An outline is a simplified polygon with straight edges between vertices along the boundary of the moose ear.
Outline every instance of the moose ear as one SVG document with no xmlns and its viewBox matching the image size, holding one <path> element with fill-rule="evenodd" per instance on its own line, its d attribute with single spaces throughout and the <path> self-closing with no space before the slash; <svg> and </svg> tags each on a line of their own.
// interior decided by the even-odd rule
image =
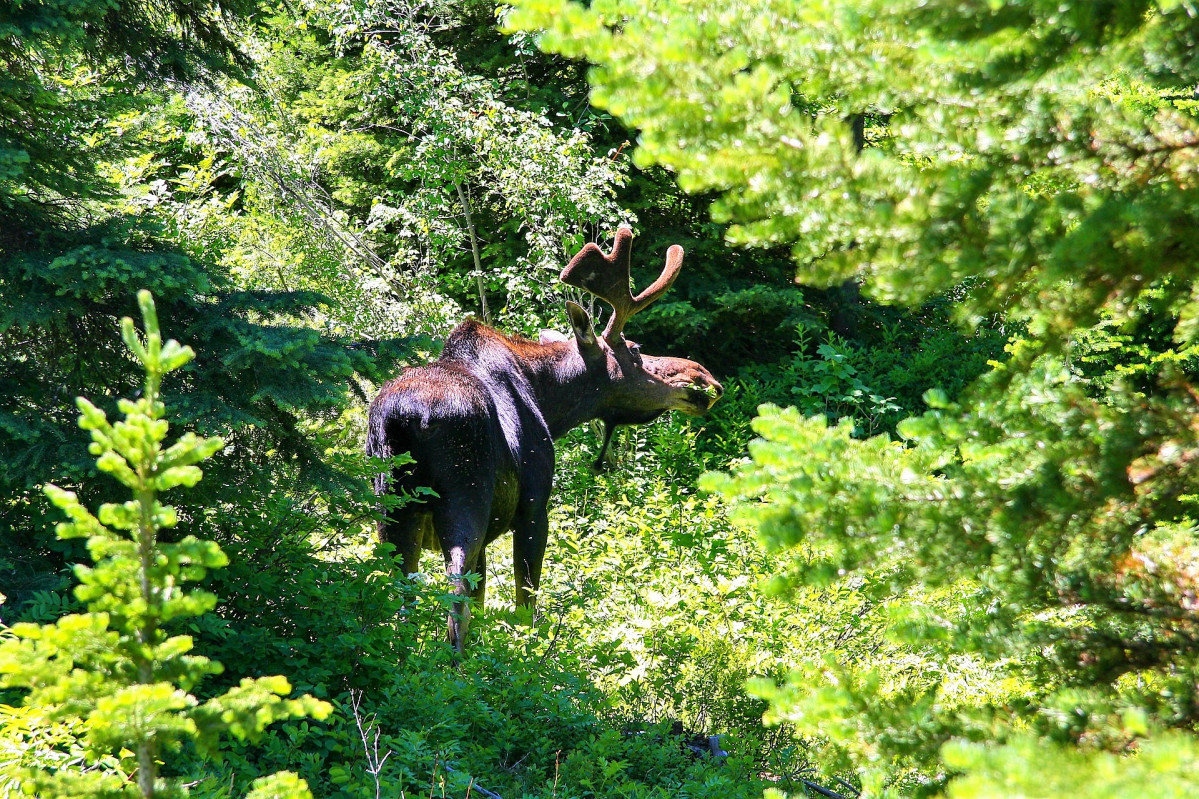
<svg viewBox="0 0 1199 799">
<path fill-rule="evenodd" d="M 569 337 L 562 333 L 554 330 L 544 329 L 539 332 L 539 343 L 544 345 L 552 343 L 565 342 L 569 341 Z"/>
<path fill-rule="evenodd" d="M 586 310 L 579 305 L 571 301 L 567 301 L 566 306 L 573 330 L 581 353 L 600 350 L 593 328 L 591 319 Z"/>
</svg>

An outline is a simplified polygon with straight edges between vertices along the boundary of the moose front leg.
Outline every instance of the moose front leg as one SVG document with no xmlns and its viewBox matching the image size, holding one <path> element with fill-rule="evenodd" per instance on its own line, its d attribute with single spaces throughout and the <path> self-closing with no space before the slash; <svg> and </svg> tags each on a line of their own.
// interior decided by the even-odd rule
<svg viewBox="0 0 1199 799">
<path fill-rule="evenodd" d="M 536 593 L 540 584 L 541 573 L 548 537 L 548 518 L 547 501 L 530 500 L 528 510 L 521 508 L 513 527 L 513 545 L 515 580 L 516 609 L 529 608 L 531 620 L 535 612 Z"/>
</svg>

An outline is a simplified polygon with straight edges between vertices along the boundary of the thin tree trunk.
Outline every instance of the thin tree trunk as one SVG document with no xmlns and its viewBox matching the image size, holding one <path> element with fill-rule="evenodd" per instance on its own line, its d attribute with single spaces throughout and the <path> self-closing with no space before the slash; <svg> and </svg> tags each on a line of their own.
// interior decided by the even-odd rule
<svg viewBox="0 0 1199 799">
<path fill-rule="evenodd" d="M 155 593 L 149 573 L 154 561 L 156 536 L 152 513 L 155 495 L 153 490 L 141 489 L 136 493 L 140 509 L 140 521 L 137 538 L 138 551 L 140 563 L 140 586 L 143 600 L 147 609 L 145 621 L 137 633 L 147 650 L 155 645 L 157 621 L 160 617 L 159 598 Z M 156 741 L 152 738 L 137 741 L 136 750 L 138 762 L 138 787 L 144 799 L 155 799 L 157 778 Z M 137 665 L 138 681 L 144 685 L 151 683 L 154 677 L 152 663 L 148 660 L 141 660 Z M 148 386 L 151 403 L 157 399 L 156 386 Z M 139 466 L 138 477 L 145 481 L 144 471 Z"/>
<path fill-rule="evenodd" d="M 482 316 L 485 323 L 491 322 L 485 294 L 482 268 L 477 238 L 473 223 L 469 199 L 460 182 L 455 182 L 454 185 L 460 199 L 463 210 L 471 246 Z"/>
</svg>

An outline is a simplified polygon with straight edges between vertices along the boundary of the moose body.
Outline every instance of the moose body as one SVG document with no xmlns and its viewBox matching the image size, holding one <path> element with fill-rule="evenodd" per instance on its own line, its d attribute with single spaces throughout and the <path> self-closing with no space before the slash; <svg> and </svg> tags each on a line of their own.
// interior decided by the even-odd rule
<svg viewBox="0 0 1199 799">
<path fill-rule="evenodd" d="M 612 255 L 604 256 L 594 244 L 587 245 L 562 273 L 562 281 L 589 290 L 613 306 L 613 315 L 603 336 L 596 336 L 588 313 L 575 303 L 566 303 L 574 338 L 544 331 L 539 342 L 508 336 L 471 319 L 452 330 L 438 361 L 409 369 L 382 387 L 369 410 L 367 454 L 384 457 L 410 452 L 416 463 L 376 477 L 376 493 L 430 487 L 438 496 L 391 511 L 380 526 L 380 538 L 397 546 L 406 575 L 418 571 L 421 548 L 441 550 L 456 594 L 471 594 L 479 608 L 483 604 L 486 577 L 485 546 L 512 529 L 517 607 L 532 607 L 538 586 L 548 535 L 548 509 L 555 459 L 554 440 L 584 422 L 600 418 L 607 424 L 602 456 L 615 426 L 648 422 L 672 408 L 696 415 L 707 411 L 723 389 L 699 363 L 679 358 L 642 356 L 636 344 L 623 339 L 623 321 L 664 293 L 681 266 L 682 249 L 672 246 L 662 278 L 635 299 L 628 290 L 628 254 L 631 231 L 619 229 Z M 449 622 L 449 639 L 461 651 L 469 622 L 469 608 L 457 602 Z M 472 571 L 480 577 L 470 592 L 462 576 Z"/>
</svg>

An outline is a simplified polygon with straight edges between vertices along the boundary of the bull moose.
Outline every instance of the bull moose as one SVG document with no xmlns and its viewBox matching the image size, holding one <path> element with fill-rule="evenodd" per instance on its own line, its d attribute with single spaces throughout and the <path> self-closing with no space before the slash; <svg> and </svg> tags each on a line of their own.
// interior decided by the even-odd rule
<svg viewBox="0 0 1199 799">
<path fill-rule="evenodd" d="M 548 536 L 547 507 L 551 491 L 555 458 L 554 440 L 585 421 L 603 420 L 605 431 L 600 460 L 616 426 L 645 423 L 672 409 L 695 415 L 706 413 L 724 389 L 702 365 L 688 359 L 642 355 L 637 344 L 623 337 L 624 324 L 670 289 L 682 266 L 683 248 L 669 247 L 664 270 L 655 282 L 635 297 L 630 290 L 630 229 L 621 226 L 608 256 L 595 243 L 586 244 L 559 275 L 563 283 L 588 291 L 611 306 L 613 315 L 599 337 L 586 310 L 574 302 L 565 303 L 574 337 L 543 330 L 539 342 L 505 335 L 470 318 L 452 330 L 437 361 L 409 369 L 383 386 L 369 408 L 366 453 L 383 458 L 409 452 L 416 463 L 375 477 L 375 493 L 430 487 L 437 497 L 390 511 L 380 526 L 380 538 L 396 546 L 406 575 L 418 571 L 421 547 L 442 551 L 454 592 L 483 606 L 486 580 L 485 547 L 512 528 L 517 607 L 533 608 Z M 456 602 L 449 621 L 449 640 L 461 652 L 470 619 L 466 602 Z M 469 571 L 480 577 L 472 591 L 463 579 Z"/>
</svg>

